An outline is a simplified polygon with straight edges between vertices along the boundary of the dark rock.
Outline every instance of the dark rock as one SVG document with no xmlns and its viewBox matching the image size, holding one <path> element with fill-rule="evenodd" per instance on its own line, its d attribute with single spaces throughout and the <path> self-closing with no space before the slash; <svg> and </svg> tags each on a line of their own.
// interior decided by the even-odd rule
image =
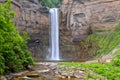
<svg viewBox="0 0 120 80">
<path fill-rule="evenodd" d="M 28 0 L 31 2 L 37 4 L 39 4 L 39 1 L 37 0 Z"/>
<path fill-rule="evenodd" d="M 35 73 L 27 75 L 27 77 L 39 77 L 39 74 L 38 73 Z"/>
</svg>

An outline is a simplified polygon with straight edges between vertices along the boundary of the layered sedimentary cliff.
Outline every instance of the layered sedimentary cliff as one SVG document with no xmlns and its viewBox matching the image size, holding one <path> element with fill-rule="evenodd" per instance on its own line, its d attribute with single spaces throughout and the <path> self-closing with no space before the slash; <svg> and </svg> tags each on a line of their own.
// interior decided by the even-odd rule
<svg viewBox="0 0 120 80">
<path fill-rule="evenodd" d="M 44 54 L 47 49 L 48 49 L 49 35 L 49 12 L 47 8 L 42 6 L 39 2 L 39 0 L 13 0 L 12 2 L 13 6 L 13 9 L 16 13 L 16 17 L 14 19 L 16 28 L 20 31 L 21 34 L 24 30 L 25 31 L 29 34 L 30 38 L 30 40 L 28 44 L 28 46 L 34 57 L 38 57 L 38 59 L 44 57 L 43 52 Z"/>
<path fill-rule="evenodd" d="M 73 31 L 72 32 L 73 40 L 80 40 L 85 38 L 86 36 L 87 35 L 91 33 L 91 31 L 92 29 L 92 32 L 101 31 L 107 31 L 112 30 L 119 21 L 120 19 L 120 0 L 63 0 L 63 3 L 61 7 L 62 12 L 64 16 L 66 16 L 64 20 L 62 21 L 66 21 L 67 25 L 65 26 L 69 29 Z"/>
</svg>

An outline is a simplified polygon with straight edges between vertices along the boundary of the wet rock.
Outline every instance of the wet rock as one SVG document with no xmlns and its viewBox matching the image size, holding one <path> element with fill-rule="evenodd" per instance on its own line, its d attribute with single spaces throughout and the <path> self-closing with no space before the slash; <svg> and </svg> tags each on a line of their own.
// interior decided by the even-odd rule
<svg viewBox="0 0 120 80">
<path fill-rule="evenodd" d="M 36 72 L 41 73 L 45 73 L 50 71 L 50 69 L 46 69 L 44 70 L 39 70 Z"/>
<path fill-rule="evenodd" d="M 57 65 L 58 64 L 51 64 L 53 65 L 49 65 L 48 67 L 53 70 L 55 70 Z"/>
<path fill-rule="evenodd" d="M 38 73 L 35 73 L 27 75 L 27 77 L 39 77 L 39 74 Z"/>
<path fill-rule="evenodd" d="M 56 66 L 49 66 L 50 69 L 55 70 L 56 68 Z"/>
<path fill-rule="evenodd" d="M 61 67 L 59 68 L 58 69 L 58 74 L 65 77 L 69 78 L 73 77 L 74 69 L 75 68 L 69 67 Z"/>
<path fill-rule="evenodd" d="M 55 62 L 41 62 L 37 63 L 37 65 L 41 65 L 50 66 L 55 66 L 59 63 Z"/>
<path fill-rule="evenodd" d="M 8 79 L 4 76 L 0 76 L 0 80 L 6 80 Z"/>
<path fill-rule="evenodd" d="M 59 74 L 58 70 L 54 70 L 54 72 L 55 74 Z"/>
<path fill-rule="evenodd" d="M 48 75 L 43 75 L 42 77 L 46 80 L 57 80 L 54 76 Z"/>
<path fill-rule="evenodd" d="M 10 80 L 15 77 L 21 76 L 23 74 L 28 72 L 29 71 L 24 71 L 22 72 L 16 73 L 12 73 L 8 75 L 6 75 L 6 78 L 9 80 Z"/>
<path fill-rule="evenodd" d="M 76 71 L 75 69 L 74 75 L 77 79 L 78 78 L 82 79 L 87 77 L 87 75 L 82 71 L 78 69 Z"/>
<path fill-rule="evenodd" d="M 82 68 L 79 70 L 84 71 L 86 70 L 86 68 Z"/>
<path fill-rule="evenodd" d="M 25 76 L 20 78 L 23 80 L 31 80 L 33 79 L 26 76 Z"/>
<path fill-rule="evenodd" d="M 11 79 L 12 80 L 18 80 L 16 79 L 21 80 L 19 79 L 26 80 L 35 80 L 33 79 L 37 80 L 35 79 L 42 80 L 58 80 L 60 77 L 61 80 L 64 79 L 71 79 L 69 80 L 73 79 L 77 80 L 86 78 L 88 75 L 86 74 L 85 73 L 86 70 L 90 72 L 91 73 L 90 76 L 92 75 L 99 76 L 98 74 L 94 73 L 92 69 L 81 68 L 77 68 L 65 66 L 60 66 L 56 65 L 55 67 L 56 67 L 53 71 L 50 67 L 49 68 L 47 63 L 46 62 L 44 66 L 43 62 L 42 64 L 39 64 L 34 67 L 36 68 L 35 71 L 31 71 L 24 73 L 20 75 L 20 73 L 16 73 L 16 76 L 13 77 L 16 77 Z M 9 79 L 6 80 L 10 80 L 11 77 L 11 76 L 10 74 Z M 42 65 L 42 70 L 41 68 Z"/>
<path fill-rule="evenodd" d="M 65 78 L 67 77 L 59 74 L 58 74 L 54 76 L 61 78 Z"/>
</svg>

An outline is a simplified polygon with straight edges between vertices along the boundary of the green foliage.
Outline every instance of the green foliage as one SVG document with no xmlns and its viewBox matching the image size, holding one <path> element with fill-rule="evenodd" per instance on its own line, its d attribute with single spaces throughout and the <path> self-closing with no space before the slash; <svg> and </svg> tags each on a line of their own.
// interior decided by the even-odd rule
<svg viewBox="0 0 120 80">
<path fill-rule="evenodd" d="M 4 59 L 1 53 L 0 54 L 0 74 L 2 74 L 3 73 L 5 68 Z"/>
<path fill-rule="evenodd" d="M 58 7 L 58 5 L 63 1 L 61 0 L 39 0 L 41 4 L 50 8 L 54 8 Z"/>
<path fill-rule="evenodd" d="M 120 59 L 116 58 L 115 58 L 112 63 L 113 63 L 114 66 L 119 66 L 120 68 Z"/>
<path fill-rule="evenodd" d="M 30 55 L 30 51 L 29 53 L 27 46 L 26 45 L 27 42 L 23 39 L 24 38 L 20 36 L 18 31 L 16 30 L 13 22 L 12 19 L 15 15 L 16 14 L 12 11 L 11 6 L 11 0 L 8 0 L 7 2 L 1 5 L 0 6 L 0 75 L 4 73 L 13 72 L 17 72 L 21 70 L 25 69 L 26 66 L 30 64 L 33 64 L 33 61 Z"/>
<path fill-rule="evenodd" d="M 107 54 L 115 48 L 120 42 L 120 25 L 119 23 L 116 27 L 116 29 L 112 31 L 105 34 L 105 33 L 100 34 L 102 33 L 94 33 L 88 36 L 88 38 L 80 43 L 82 45 L 80 46 L 89 45 L 92 47 L 88 50 L 89 52 L 88 53 L 94 56 L 98 56 L 99 57 Z"/>
<path fill-rule="evenodd" d="M 120 50 L 119 48 L 113 56 L 114 57 L 113 64 L 116 66 L 120 66 Z"/>
<path fill-rule="evenodd" d="M 120 80 L 120 73 L 119 75 L 120 71 L 120 50 L 119 50 L 115 53 L 114 58 L 114 59 L 111 63 L 101 64 L 97 62 L 93 63 L 85 64 L 87 63 L 71 62 L 62 62 L 58 64 L 64 66 L 69 66 L 77 68 L 85 68 L 85 71 L 88 76 L 85 80 L 103 80 L 104 77 L 104 79 L 107 78 L 109 80 Z M 100 55 L 104 55 L 107 54 L 115 48 L 120 42 L 120 24 L 118 24 L 115 29 L 115 30 L 112 31 L 108 33 L 103 35 L 104 34 L 100 34 L 96 33 L 92 34 L 85 40 L 80 43 L 81 46 L 88 45 L 92 46 L 91 47 L 90 49 L 92 49 L 87 51 L 91 53 L 89 54 L 100 56 Z M 88 69 L 92 70 L 94 72 L 89 71 Z"/>
<path fill-rule="evenodd" d="M 30 38 L 27 32 L 23 31 L 21 34 L 21 35 L 26 42 L 27 44 L 28 40 L 30 40 Z"/>
<path fill-rule="evenodd" d="M 77 68 L 84 68 L 87 70 L 85 71 L 88 76 L 85 80 L 90 80 L 88 79 L 92 80 L 90 79 L 94 80 L 98 79 L 102 80 L 101 77 L 105 77 L 109 80 L 119 80 L 120 78 L 120 73 L 119 75 L 120 71 L 120 67 L 119 69 L 120 65 L 117 65 L 113 62 L 104 64 L 96 63 L 98 62 L 94 63 L 86 64 L 87 63 L 73 62 L 62 62 L 58 64 L 64 66 L 69 66 Z M 91 69 L 94 73 L 99 74 L 97 75 L 93 74 L 87 69 Z"/>
<path fill-rule="evenodd" d="M 115 60 L 116 59 L 120 59 L 120 49 L 118 49 L 114 55 Z"/>
</svg>

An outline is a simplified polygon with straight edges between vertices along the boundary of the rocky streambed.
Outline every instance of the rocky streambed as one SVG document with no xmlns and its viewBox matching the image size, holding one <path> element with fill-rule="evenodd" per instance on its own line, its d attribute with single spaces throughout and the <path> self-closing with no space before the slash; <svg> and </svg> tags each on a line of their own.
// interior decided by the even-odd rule
<svg viewBox="0 0 120 80">
<path fill-rule="evenodd" d="M 95 73 L 94 73 L 92 69 L 84 68 L 77 68 L 65 66 L 62 66 L 58 65 L 58 62 L 39 62 L 41 63 L 37 63 L 35 66 L 31 67 L 31 70 L 18 73 L 11 74 L 6 76 L 7 77 L 1 77 L 1 78 L 0 80 L 84 80 L 84 79 L 89 77 L 92 76 L 101 76 L 99 75 Z M 89 75 L 87 74 L 86 73 L 87 70 L 89 73 Z M 104 78 L 106 77 L 103 77 L 103 80 L 108 80 Z"/>
</svg>

